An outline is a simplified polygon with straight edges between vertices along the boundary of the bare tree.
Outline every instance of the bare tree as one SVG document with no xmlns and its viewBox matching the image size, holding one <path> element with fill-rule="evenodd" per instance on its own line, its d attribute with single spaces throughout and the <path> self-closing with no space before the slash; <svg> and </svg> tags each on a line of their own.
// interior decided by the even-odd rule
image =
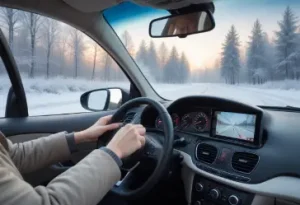
<svg viewBox="0 0 300 205">
<path fill-rule="evenodd" d="M 9 45 L 12 51 L 14 50 L 14 34 L 17 24 L 17 23 L 19 20 L 18 14 L 18 10 L 10 9 L 12 8 L 1 8 L 0 11 L 0 16 L 2 20 L 7 27 L 8 33 L 8 39 Z"/>
<path fill-rule="evenodd" d="M 95 41 L 93 44 L 93 50 L 94 54 L 93 59 L 93 65 L 92 74 L 92 78 L 90 79 L 94 80 L 95 78 L 95 73 L 97 58 L 99 47 L 99 46 Z"/>
<path fill-rule="evenodd" d="M 81 55 L 84 49 L 83 42 L 83 37 L 82 33 L 78 30 L 74 28 L 72 28 L 70 33 L 71 37 L 70 47 L 72 48 L 72 52 L 74 63 L 74 68 L 75 72 L 74 74 L 74 78 L 77 78 L 78 76 L 78 72 L 80 61 Z"/>
<path fill-rule="evenodd" d="M 64 71 L 66 64 L 66 58 L 67 54 L 66 56 L 67 51 L 68 39 L 69 36 L 61 33 L 60 36 L 59 42 L 60 48 L 59 47 L 60 53 L 60 70 L 59 74 L 61 77 L 64 73 Z"/>
<path fill-rule="evenodd" d="M 51 53 L 55 42 L 59 33 L 59 28 L 58 21 L 48 18 L 44 18 L 43 27 L 43 32 L 45 37 L 46 43 L 46 78 L 49 78 L 50 73 L 50 63 Z"/>
<path fill-rule="evenodd" d="M 110 81 L 112 77 L 111 74 L 112 68 L 112 64 L 113 60 L 112 59 L 108 53 L 104 51 L 103 56 L 103 80 L 106 81 Z"/>
<path fill-rule="evenodd" d="M 42 22 L 41 20 L 41 16 L 33 13 L 24 12 L 23 15 L 23 22 L 25 27 L 29 30 L 30 38 L 30 46 L 31 60 L 31 64 L 29 73 L 29 77 L 33 78 L 34 76 L 35 67 L 36 61 L 36 42 L 38 38 L 38 32 L 40 28 Z"/>
</svg>

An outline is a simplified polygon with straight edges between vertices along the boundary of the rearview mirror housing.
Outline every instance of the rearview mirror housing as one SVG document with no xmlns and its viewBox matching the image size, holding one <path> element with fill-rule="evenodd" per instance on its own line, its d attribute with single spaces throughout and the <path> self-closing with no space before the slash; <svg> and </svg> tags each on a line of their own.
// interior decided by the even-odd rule
<svg viewBox="0 0 300 205">
<path fill-rule="evenodd" d="M 125 91 L 119 88 L 107 88 L 103 89 L 99 89 L 88 91 L 81 95 L 80 100 L 82 107 L 87 110 L 92 111 L 104 111 L 118 109 L 122 104 L 128 100 L 129 96 L 129 94 Z"/>
<path fill-rule="evenodd" d="M 197 12 L 188 13 L 173 15 L 168 16 L 152 20 L 149 26 L 149 35 L 154 38 L 158 38 L 171 37 L 177 36 L 183 38 L 189 35 L 206 32 L 213 30 L 215 27 L 215 22 L 212 13 L 208 10 L 195 11 Z"/>
</svg>

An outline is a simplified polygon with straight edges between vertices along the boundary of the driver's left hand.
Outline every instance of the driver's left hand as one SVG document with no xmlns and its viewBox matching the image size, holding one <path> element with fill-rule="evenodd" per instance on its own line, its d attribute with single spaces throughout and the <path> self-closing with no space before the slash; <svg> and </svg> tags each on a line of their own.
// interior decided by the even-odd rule
<svg viewBox="0 0 300 205">
<path fill-rule="evenodd" d="M 78 144 L 84 142 L 94 142 L 98 140 L 99 136 L 100 136 L 107 131 L 116 129 L 120 127 L 121 125 L 121 123 L 116 123 L 108 124 L 112 117 L 112 115 L 111 115 L 100 118 L 95 124 L 94 124 L 90 127 L 84 130 L 79 132 L 75 132 L 74 135 L 75 140 L 76 144 Z"/>
</svg>

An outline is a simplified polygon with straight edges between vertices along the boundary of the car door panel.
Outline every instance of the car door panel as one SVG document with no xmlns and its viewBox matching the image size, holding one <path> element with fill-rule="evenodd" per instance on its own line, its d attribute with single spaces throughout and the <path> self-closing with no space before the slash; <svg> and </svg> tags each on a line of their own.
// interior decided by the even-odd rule
<svg viewBox="0 0 300 205">
<path fill-rule="evenodd" d="M 84 113 L 72 114 L 56 115 L 42 116 L 33 117 L 15 118 L 4 118 L 0 119 L 0 128 L 3 133 L 8 137 L 15 135 L 25 134 L 40 133 L 54 133 L 64 131 L 72 132 L 73 131 L 78 131 L 86 128 L 90 126 L 94 123 L 101 117 L 109 115 L 114 113 L 114 111 L 103 111 L 101 112 Z"/>
<path fill-rule="evenodd" d="M 4 118 L 0 119 L 0 130 L 4 133 L 6 137 L 14 143 L 24 142 L 40 138 L 41 137 L 46 137 L 54 133 L 65 131 L 69 132 L 78 131 L 88 128 L 100 118 L 114 113 L 114 111 L 102 111 L 104 112 L 83 113 L 75 114 L 57 115 L 21 118 Z M 29 174 L 24 175 L 25 180 L 35 186 L 42 184 L 45 184 L 58 175 L 65 171 L 69 168 L 74 165 L 82 159 L 94 149 L 96 148 L 96 141 L 91 143 L 83 143 L 78 146 L 79 152 L 72 154 L 70 160 L 53 165 Z"/>
</svg>

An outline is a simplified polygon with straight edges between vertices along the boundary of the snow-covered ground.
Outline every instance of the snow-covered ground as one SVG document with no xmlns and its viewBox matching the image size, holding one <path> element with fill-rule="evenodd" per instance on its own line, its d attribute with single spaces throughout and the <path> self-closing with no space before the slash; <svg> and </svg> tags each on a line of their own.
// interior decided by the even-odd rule
<svg viewBox="0 0 300 205">
<path fill-rule="evenodd" d="M 205 95 L 222 97 L 236 100 L 254 105 L 282 106 L 290 105 L 291 106 L 300 107 L 300 87 L 297 89 L 291 89 L 287 90 L 278 88 L 266 87 L 263 85 L 258 86 L 248 85 L 232 85 L 212 83 L 205 83 L 201 84 L 195 84 L 176 86 L 164 86 L 157 89 L 161 95 L 167 98 L 171 99 L 175 99 L 182 96 L 189 95 Z M 298 84 L 300 85 L 300 80 Z"/>
<path fill-rule="evenodd" d="M 212 83 L 199 83 L 179 85 L 161 84 L 152 85 L 158 93 L 165 98 L 170 99 L 175 99 L 189 95 L 202 95 L 217 96 L 236 100 L 254 105 L 283 106 L 291 105 L 290 106 L 300 107 L 300 81 L 287 81 L 283 82 L 275 82 L 257 86 L 244 84 L 238 85 L 231 85 Z M 69 113 L 88 112 L 81 107 L 79 99 L 81 94 L 86 91 L 98 88 L 109 87 L 118 87 L 129 88 L 129 83 L 119 83 L 115 82 L 103 83 L 80 80 L 65 79 L 45 80 L 31 80 L 25 79 L 24 84 L 28 101 L 29 113 L 32 116 Z M 4 116 L 7 92 L 10 84 L 0 79 L 0 117 Z"/>
</svg>

